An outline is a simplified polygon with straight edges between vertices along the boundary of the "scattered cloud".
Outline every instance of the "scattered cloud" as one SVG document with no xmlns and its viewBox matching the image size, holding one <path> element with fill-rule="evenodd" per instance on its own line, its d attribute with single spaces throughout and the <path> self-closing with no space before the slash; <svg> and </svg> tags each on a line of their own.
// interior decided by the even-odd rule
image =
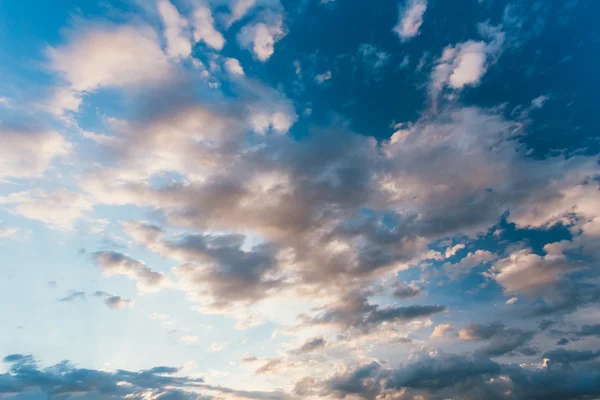
<svg viewBox="0 0 600 400">
<path fill-rule="evenodd" d="M 134 304 L 134 300 L 124 298 L 120 296 L 113 295 L 102 291 L 95 291 L 94 296 L 102 298 L 105 305 L 110 308 L 115 309 L 132 308 Z"/>
<path fill-rule="evenodd" d="M 283 19 L 282 15 L 266 9 L 261 15 L 257 21 L 247 25 L 242 28 L 237 37 L 240 46 L 249 49 L 259 61 L 265 62 L 273 55 L 275 43 L 285 36 L 285 32 L 283 24 Z"/>
<path fill-rule="evenodd" d="M 176 7 L 168 0 L 157 0 L 157 7 L 164 29 L 164 34 L 167 44 L 167 53 L 170 58 L 179 59 L 189 57 L 192 51 L 192 45 L 188 30 L 188 21 L 180 15 Z"/>
<path fill-rule="evenodd" d="M 401 7 L 398 23 L 394 26 L 393 31 L 404 41 L 414 37 L 419 34 L 419 30 L 423 22 L 425 12 L 427 8 L 427 0 L 409 0 L 404 7 Z"/>
</svg>

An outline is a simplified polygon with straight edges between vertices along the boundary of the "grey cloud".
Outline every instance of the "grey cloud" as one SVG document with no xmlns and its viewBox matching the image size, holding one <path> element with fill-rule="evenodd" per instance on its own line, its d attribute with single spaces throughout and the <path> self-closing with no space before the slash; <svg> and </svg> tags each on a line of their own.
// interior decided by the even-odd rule
<svg viewBox="0 0 600 400">
<path fill-rule="evenodd" d="M 124 135 L 129 145 L 115 151 L 120 169 L 106 169 L 81 183 L 100 202 L 123 204 L 130 203 L 154 207 L 165 217 L 165 225 L 202 232 L 218 230 L 259 236 L 266 245 L 245 252 L 228 244 L 218 251 L 203 243 L 210 235 L 199 233 L 173 240 L 157 239 L 158 229 L 138 233 L 138 238 L 152 249 L 170 258 L 186 258 L 186 264 L 175 270 L 189 282 L 194 282 L 217 308 L 236 301 L 251 303 L 272 295 L 287 284 L 302 286 L 305 291 L 333 290 L 342 297 L 377 278 L 411 265 L 433 240 L 464 233 L 473 234 L 489 228 L 510 210 L 509 220 L 520 226 L 543 226 L 571 211 L 575 200 L 564 200 L 564 192 L 578 187 L 598 169 L 592 158 L 579 156 L 568 159 L 558 156 L 542 160 L 528 158 L 516 139 L 522 128 L 521 122 L 505 120 L 499 111 L 470 108 L 441 110 L 437 115 L 428 115 L 394 133 L 390 141 L 380 143 L 342 127 L 314 130 L 301 139 L 267 133 L 256 137 L 257 145 L 246 149 L 240 139 L 250 124 L 239 108 L 225 102 L 210 107 L 184 98 L 176 109 L 169 105 L 155 115 L 143 112 L 136 124 L 142 127 Z M 276 95 L 242 87 L 243 96 L 241 102 L 260 114 L 260 103 L 276 103 Z M 149 183 L 151 175 L 166 169 L 183 174 L 181 181 L 160 187 Z M 510 284 L 521 280 L 508 279 L 506 268 L 494 275 L 498 282 L 519 290 Z M 252 266 L 245 271 L 235 266 L 242 260 Z M 126 172 L 135 172 L 137 179 L 125 180 Z M 269 115 L 288 112 L 268 107 Z M 152 110 L 160 110 L 161 101 L 155 99 Z M 148 159 L 148 154 L 156 155 L 162 162 Z"/>
<path fill-rule="evenodd" d="M 271 244 L 267 243 L 256 245 L 247 251 L 242 248 L 245 239 L 244 235 L 188 235 L 169 242 L 164 242 L 166 252 L 173 257 L 185 260 L 186 264 L 175 267 L 174 272 L 180 279 L 189 283 L 191 290 L 208 290 L 211 298 L 213 307 L 220 308 L 228 306 L 231 301 L 243 301 L 254 302 L 268 295 L 269 290 L 275 289 L 281 285 L 281 281 L 277 276 L 277 266 L 275 262 L 275 247 Z"/>
<path fill-rule="evenodd" d="M 384 323 L 394 323 L 398 322 L 403 323 L 414 320 L 427 317 L 446 310 L 445 306 L 437 305 L 386 306 L 388 307 L 382 307 L 369 303 L 367 298 L 361 294 L 349 294 L 339 302 L 329 306 L 312 318 L 308 318 L 305 324 L 310 325 L 335 325 L 343 329 L 355 328 L 364 332 L 368 332 L 378 327 Z"/>
<path fill-rule="evenodd" d="M 333 395 L 340 398 L 355 394 L 358 398 L 370 400 L 396 395 L 400 398 L 421 398 L 429 400 L 439 400 L 451 398 L 474 400 L 483 398 L 500 400 L 591 399 L 600 395 L 600 373 L 595 366 L 582 363 L 563 368 L 559 363 L 549 368 L 532 368 L 511 364 L 500 364 L 483 357 L 469 357 L 453 355 L 444 355 L 433 357 L 422 355 L 415 360 L 396 369 L 391 369 L 377 363 L 373 363 L 351 369 L 322 381 L 307 378 L 296 386 L 296 394 L 310 394 Z M 578 355 L 572 358 L 582 358 Z"/>
<path fill-rule="evenodd" d="M 115 295 L 101 291 L 95 291 L 94 296 L 102 298 L 105 305 L 110 308 L 115 309 L 128 308 L 133 307 L 133 300 L 124 298 L 120 296 Z"/>
<path fill-rule="evenodd" d="M 281 358 L 275 358 L 268 361 L 263 365 L 257 369 L 255 371 L 256 374 L 262 374 L 275 372 L 278 368 L 282 365 L 283 361 Z"/>
<path fill-rule="evenodd" d="M 417 296 L 421 293 L 421 289 L 418 287 L 409 285 L 399 281 L 393 283 L 392 288 L 393 290 L 392 295 L 397 298 L 402 299 L 409 298 Z"/>
<path fill-rule="evenodd" d="M 600 357 L 600 351 L 587 351 L 569 350 L 562 348 L 544 353 L 543 358 L 549 359 L 551 364 L 557 363 L 566 364 L 589 361 Z"/>
<path fill-rule="evenodd" d="M 332 377 L 327 383 L 323 394 L 328 394 L 332 392 L 343 398 L 347 395 L 358 395 L 364 398 L 369 399 L 373 398 L 379 394 L 382 390 L 382 384 L 378 378 L 381 368 L 380 364 L 374 362 L 369 364 L 355 368 L 346 374 L 342 374 Z"/>
<path fill-rule="evenodd" d="M 326 340 L 321 337 L 316 337 L 314 338 L 308 339 L 305 343 L 298 348 L 291 351 L 290 353 L 295 354 L 303 354 L 307 353 L 323 348 L 326 344 Z"/>
<path fill-rule="evenodd" d="M 109 372 L 84 369 L 79 369 L 65 362 L 46 369 L 41 369 L 31 356 L 12 355 L 5 358 L 4 362 L 10 362 L 9 373 L 2 376 L 2 384 L 0 384 L 0 393 L 20 393 L 24 394 L 32 390 L 38 390 L 48 396 L 60 394 L 72 396 L 76 398 L 88 394 L 99 396 L 109 396 L 141 398 L 141 392 L 145 390 L 152 390 L 155 394 L 168 393 L 171 387 L 178 388 L 198 386 L 203 383 L 202 379 L 171 377 L 162 375 L 164 371 L 148 370 L 150 371 L 133 372 L 122 370 L 114 372 Z M 119 382 L 127 382 L 131 385 L 123 385 Z"/>
<path fill-rule="evenodd" d="M 162 366 L 136 372 L 124 370 L 106 371 L 78 368 L 65 361 L 47 368 L 41 368 L 32 356 L 19 354 L 5 356 L 3 360 L 7 364 L 8 373 L 0 374 L 0 395 L 12 395 L 16 400 L 31 398 L 32 394 L 41 398 L 52 398 L 58 396 L 64 396 L 70 399 L 108 398 L 125 398 L 143 400 L 149 395 L 166 400 L 208 400 L 221 398 L 223 394 L 236 396 L 241 399 L 285 400 L 291 397 L 282 392 L 240 391 L 225 387 L 206 384 L 202 378 L 174 376 L 181 369 Z"/>
<path fill-rule="evenodd" d="M 600 324 L 595 324 L 593 325 L 583 325 L 580 330 L 575 334 L 580 337 L 593 336 L 600 337 Z"/>
<path fill-rule="evenodd" d="M 93 259 L 104 275 L 108 276 L 117 275 L 123 275 L 135 281 L 138 287 L 142 290 L 150 291 L 159 289 L 168 282 L 164 275 L 149 268 L 141 261 L 132 258 L 122 253 L 114 251 L 99 251 L 92 254 Z"/>
<path fill-rule="evenodd" d="M 535 332 L 529 331 L 525 331 L 514 328 L 508 328 L 502 323 L 497 321 L 489 324 L 474 324 L 460 330 L 459 337 L 465 340 L 477 340 L 479 341 L 488 340 L 487 344 L 477 350 L 476 353 L 482 355 L 490 357 L 503 355 L 519 348 L 522 353 L 526 355 L 532 355 L 536 353 L 534 349 L 526 347 L 522 347 L 533 338 Z"/>
<path fill-rule="evenodd" d="M 70 291 L 66 296 L 59 299 L 59 301 L 64 302 L 71 302 L 85 300 L 86 298 L 86 293 L 81 291 Z"/>
</svg>

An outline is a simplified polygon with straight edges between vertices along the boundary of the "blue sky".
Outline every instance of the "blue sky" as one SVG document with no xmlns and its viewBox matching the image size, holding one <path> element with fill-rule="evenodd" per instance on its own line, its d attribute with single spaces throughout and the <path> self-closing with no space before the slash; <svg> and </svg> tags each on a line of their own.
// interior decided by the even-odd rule
<svg viewBox="0 0 600 400">
<path fill-rule="evenodd" d="M 600 7 L 595 1 L 401 0 L 368 2 L 347 0 L 56 0 L 0 1 L 0 263 L 1 267 L 0 396 L 12 399 L 356 399 L 595 399 L 600 397 L 599 261 L 600 257 L 600 141 L 597 133 L 600 83 L 596 73 L 600 35 L 595 19 Z"/>
</svg>

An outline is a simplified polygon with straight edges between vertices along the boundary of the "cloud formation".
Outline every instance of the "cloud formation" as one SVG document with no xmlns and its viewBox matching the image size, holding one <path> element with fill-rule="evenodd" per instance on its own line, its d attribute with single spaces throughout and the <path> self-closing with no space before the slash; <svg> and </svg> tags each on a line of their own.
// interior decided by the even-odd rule
<svg viewBox="0 0 600 400">
<path fill-rule="evenodd" d="M 409 0 L 401 9 L 398 22 L 394 27 L 393 30 L 403 41 L 405 41 L 417 35 L 418 35 L 420 27 L 423 23 L 424 15 L 427 8 L 427 0 Z"/>
</svg>

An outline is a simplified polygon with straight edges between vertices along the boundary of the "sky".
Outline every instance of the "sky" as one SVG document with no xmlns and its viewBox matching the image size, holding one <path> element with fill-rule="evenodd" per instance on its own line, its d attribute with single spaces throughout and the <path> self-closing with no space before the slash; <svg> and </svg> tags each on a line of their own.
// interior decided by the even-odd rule
<svg viewBox="0 0 600 400">
<path fill-rule="evenodd" d="M 245 400 L 433 400 L 460 399 L 521 400 L 600 399 L 600 150 L 599 119 L 600 3 L 593 0 L 373 0 L 0 0 L 0 398 L 12 400 Z"/>
</svg>

